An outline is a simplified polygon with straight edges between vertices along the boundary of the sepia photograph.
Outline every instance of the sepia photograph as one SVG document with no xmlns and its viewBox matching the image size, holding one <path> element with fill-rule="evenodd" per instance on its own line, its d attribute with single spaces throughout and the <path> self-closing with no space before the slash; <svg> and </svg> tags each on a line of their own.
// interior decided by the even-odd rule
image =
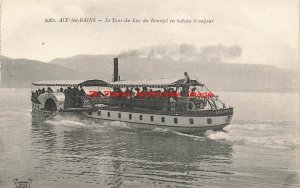
<svg viewBox="0 0 300 188">
<path fill-rule="evenodd" d="M 186 0 L 165 0 L 159 1 L 141 0 L 0 0 L 0 187 L 7 188 L 161 188 L 245 188 L 295 188 L 300 187 L 300 112 L 299 89 L 300 2 L 295 0 Z"/>
</svg>

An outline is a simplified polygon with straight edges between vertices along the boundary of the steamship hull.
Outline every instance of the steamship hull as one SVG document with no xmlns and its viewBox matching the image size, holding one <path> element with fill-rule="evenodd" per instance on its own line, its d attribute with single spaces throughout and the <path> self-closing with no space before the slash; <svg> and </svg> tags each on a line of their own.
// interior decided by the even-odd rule
<svg viewBox="0 0 300 188">
<path fill-rule="evenodd" d="M 115 121 L 124 122 L 128 125 L 133 128 L 150 129 L 159 128 L 172 130 L 177 131 L 184 133 L 202 133 L 207 130 L 215 130 L 213 131 L 222 130 L 226 126 L 230 124 L 233 114 L 233 108 L 227 108 L 216 110 L 205 110 L 195 113 L 180 113 L 182 114 L 175 113 L 168 113 L 146 112 L 142 113 L 137 111 L 130 111 L 115 109 L 104 109 L 106 108 L 95 111 L 91 111 L 83 113 L 85 117 L 95 119 L 101 121 Z"/>
<path fill-rule="evenodd" d="M 57 113 L 68 115 L 79 115 L 83 117 L 95 120 L 101 123 L 103 122 L 112 121 L 124 122 L 127 125 L 132 128 L 145 129 L 156 129 L 154 128 L 166 129 L 180 132 L 185 133 L 200 134 L 207 130 L 211 130 L 216 131 L 221 130 L 225 127 L 230 124 L 233 114 L 233 108 L 229 108 L 210 110 L 205 110 L 194 112 L 170 113 L 165 112 L 161 112 L 119 109 L 109 108 L 77 109 L 65 109 L 58 111 L 45 110 L 44 105 L 32 102 L 32 114 L 42 119 L 46 119 Z"/>
</svg>

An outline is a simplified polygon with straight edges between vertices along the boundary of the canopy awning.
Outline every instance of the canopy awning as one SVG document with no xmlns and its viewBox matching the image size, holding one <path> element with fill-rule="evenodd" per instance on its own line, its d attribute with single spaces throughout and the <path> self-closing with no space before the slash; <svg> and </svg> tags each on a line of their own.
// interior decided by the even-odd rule
<svg viewBox="0 0 300 188">
<path fill-rule="evenodd" d="M 124 81 L 120 81 L 112 82 L 107 85 L 110 87 L 145 87 L 160 88 L 171 87 L 182 86 L 184 81 L 184 79 L 159 79 L 157 80 L 142 80 Z M 193 86 L 202 86 L 202 84 L 195 80 L 190 80 L 190 85 Z"/>
<path fill-rule="evenodd" d="M 101 87 L 99 86 L 105 87 L 109 84 L 108 83 L 102 80 L 99 80 L 96 79 L 92 80 L 87 80 L 83 82 L 82 82 L 78 85 L 83 86 L 97 86 Z"/>
<path fill-rule="evenodd" d="M 93 80 L 55 80 L 43 81 L 33 82 L 32 85 L 37 86 L 65 86 L 63 87 L 70 86 L 93 86 L 95 87 L 100 86 L 105 87 L 109 84 L 108 83 L 102 80 L 99 80 L 95 79 Z"/>
</svg>

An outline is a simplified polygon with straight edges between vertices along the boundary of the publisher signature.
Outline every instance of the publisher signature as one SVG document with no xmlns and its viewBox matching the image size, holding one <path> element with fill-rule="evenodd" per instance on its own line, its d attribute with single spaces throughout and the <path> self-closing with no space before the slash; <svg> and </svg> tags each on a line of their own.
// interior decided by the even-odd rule
<svg viewBox="0 0 300 188">
<path fill-rule="evenodd" d="M 17 178 L 12 181 L 15 183 L 15 188 L 31 188 L 31 186 L 30 186 L 33 180 L 30 178 L 26 181 L 22 180 L 21 181 Z"/>
</svg>

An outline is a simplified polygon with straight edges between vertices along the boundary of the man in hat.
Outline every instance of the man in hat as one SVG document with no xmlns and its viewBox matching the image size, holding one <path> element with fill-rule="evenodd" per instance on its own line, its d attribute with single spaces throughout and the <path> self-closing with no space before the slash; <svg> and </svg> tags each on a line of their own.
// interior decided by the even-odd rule
<svg viewBox="0 0 300 188">
<path fill-rule="evenodd" d="M 188 96 L 189 89 L 190 85 L 190 79 L 187 72 L 184 72 L 185 80 L 184 78 L 182 89 L 182 95 L 186 97 Z"/>
</svg>

